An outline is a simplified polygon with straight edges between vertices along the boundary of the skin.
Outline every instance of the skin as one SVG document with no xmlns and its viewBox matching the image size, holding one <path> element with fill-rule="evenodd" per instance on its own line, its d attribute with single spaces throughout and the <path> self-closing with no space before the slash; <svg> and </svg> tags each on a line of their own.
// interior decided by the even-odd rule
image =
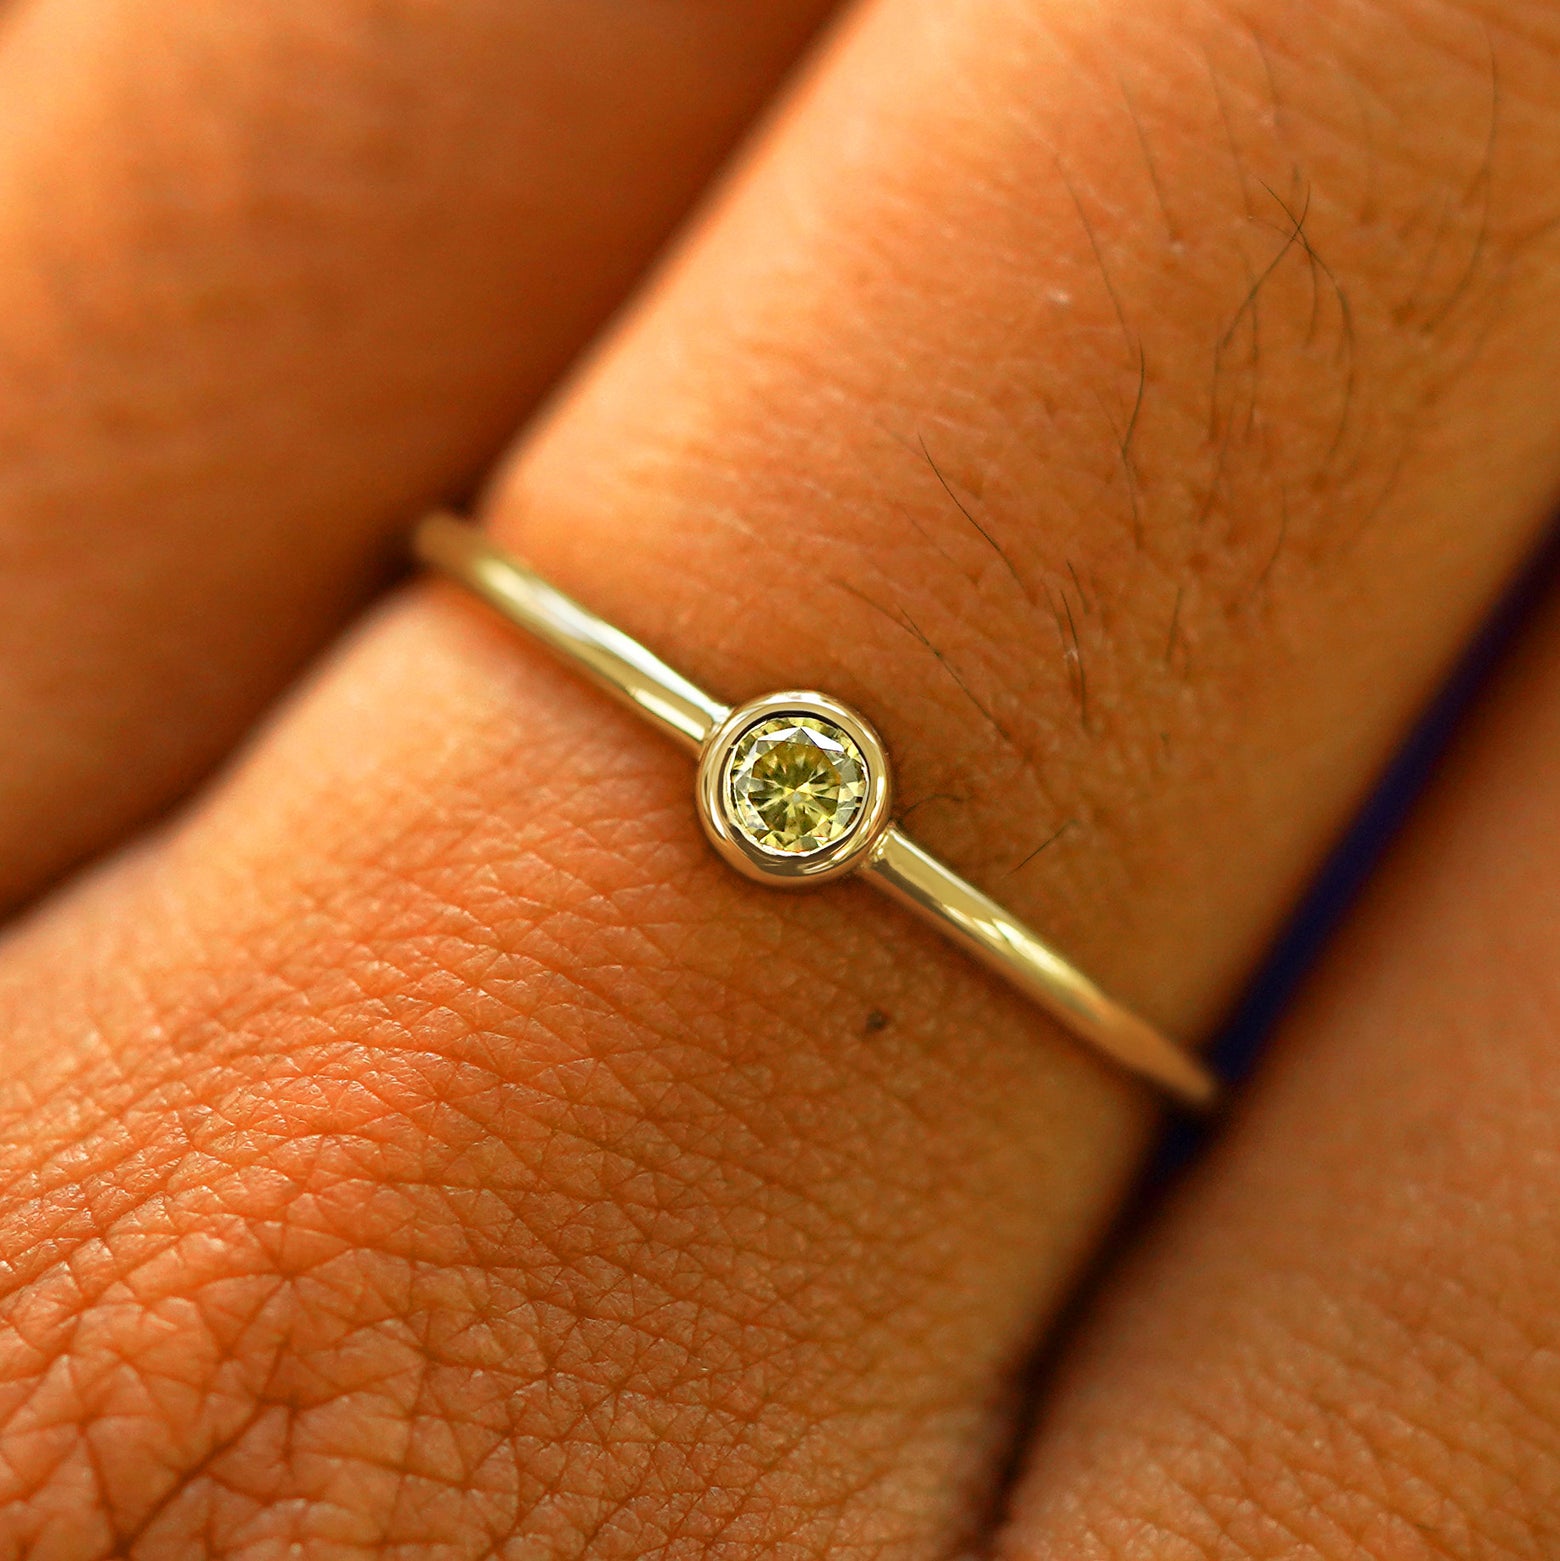
<svg viewBox="0 0 1560 1561">
<path fill-rule="evenodd" d="M 1209 1561 L 1279 1556 L 1547 1558 L 1560 1546 L 1560 1381 L 1555 1368 L 1560 1291 L 1557 1208 L 1556 871 L 1560 866 L 1560 601 L 1553 598 L 1380 881 L 1316 979 L 1232 1130 L 1110 1292 L 1047 1412 L 998 1555 L 1013 1559 Z"/>
<path fill-rule="evenodd" d="M 449 7 L 356 0 L 85 0 L 39 0 L 10 15 L 0 59 L 0 360 L 24 391 L 0 405 L 0 729 L 0 911 L 171 803 L 222 756 L 274 694 L 388 575 L 409 511 L 466 493 L 523 416 L 618 301 L 827 8 L 823 0 L 672 0 L 643 15 L 601 0 L 486 0 Z"/>
<path fill-rule="evenodd" d="M 423 587 L 388 602 L 332 656 L 198 805 L 14 927 L 0 953 L 0 1253 L 0 1546 L 42 1556 L 934 1557 L 989 1536 L 1022 1366 L 1110 1218 L 1150 1123 L 1143 1095 L 860 887 L 782 901 L 719 868 L 695 834 L 686 762 L 448 589 Z M 515 452 L 486 506 L 494 527 L 563 584 L 725 697 L 816 683 L 859 705 L 890 740 L 912 829 L 1151 1017 L 1191 1036 L 1213 1023 L 1363 788 L 1534 535 L 1560 466 L 1550 387 L 1560 363 L 1560 273 L 1553 263 L 1560 36 L 1545 4 L 1016 5 L 1010 0 L 883 0 L 853 17 L 636 309 Z"/>
</svg>

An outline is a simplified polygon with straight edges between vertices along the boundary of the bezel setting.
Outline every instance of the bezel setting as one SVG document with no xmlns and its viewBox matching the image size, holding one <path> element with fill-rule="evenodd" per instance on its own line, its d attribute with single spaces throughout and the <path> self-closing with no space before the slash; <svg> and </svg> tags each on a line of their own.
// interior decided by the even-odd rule
<svg viewBox="0 0 1560 1561">
<path fill-rule="evenodd" d="M 813 692 L 781 693 L 734 710 L 686 678 L 649 649 L 565 594 L 465 521 L 443 513 L 427 517 L 416 530 L 417 556 L 452 578 L 678 745 L 700 757 L 697 803 L 703 826 L 722 857 L 739 872 L 778 889 L 825 882 L 860 870 L 863 880 L 981 962 L 1098 1054 L 1157 1084 L 1188 1108 L 1210 1110 L 1222 1095 L 1219 1077 L 1174 1040 L 1103 990 L 1033 929 L 919 845 L 890 819 L 890 767 L 882 743 L 867 722 L 839 702 Z M 783 723 L 760 734 L 755 727 L 778 717 Z M 742 757 L 735 756 L 745 733 L 754 736 Z"/>
<path fill-rule="evenodd" d="M 702 748 L 697 783 L 698 810 L 707 835 L 722 857 L 748 877 L 772 885 L 804 886 L 837 880 L 864 866 L 890 822 L 892 785 L 887 753 L 880 737 L 867 721 L 842 703 L 815 691 L 789 691 L 768 695 L 736 707 L 712 732 Z M 783 717 L 795 717 L 838 729 L 859 754 L 866 784 L 850 826 L 839 839 L 807 852 L 785 852 L 769 849 L 752 839 L 737 815 L 732 786 L 734 760 L 742 740 L 758 726 Z"/>
</svg>

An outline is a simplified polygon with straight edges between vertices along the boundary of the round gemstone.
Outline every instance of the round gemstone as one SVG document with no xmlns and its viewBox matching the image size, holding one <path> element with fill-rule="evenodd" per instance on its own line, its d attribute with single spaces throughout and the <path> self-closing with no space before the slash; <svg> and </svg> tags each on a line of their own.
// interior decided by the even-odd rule
<svg viewBox="0 0 1560 1561">
<path fill-rule="evenodd" d="M 848 836 L 860 816 L 868 793 L 868 766 L 857 743 L 836 724 L 818 717 L 796 714 L 765 719 L 752 727 L 735 743 L 730 760 L 728 793 L 732 820 L 745 837 L 765 851 L 790 856 L 822 851 Z"/>
</svg>

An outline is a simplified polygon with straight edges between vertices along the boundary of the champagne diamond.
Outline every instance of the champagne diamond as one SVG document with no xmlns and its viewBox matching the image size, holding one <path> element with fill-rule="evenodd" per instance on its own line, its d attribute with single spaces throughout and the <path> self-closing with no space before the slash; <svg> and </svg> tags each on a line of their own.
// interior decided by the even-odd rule
<svg viewBox="0 0 1560 1561">
<path fill-rule="evenodd" d="M 867 764 L 856 742 L 836 724 L 814 716 L 795 714 L 766 719 L 745 732 L 732 749 L 727 792 L 732 820 L 744 836 L 765 851 L 789 856 L 819 852 L 846 838 L 861 815 L 869 781 Z"/>
</svg>

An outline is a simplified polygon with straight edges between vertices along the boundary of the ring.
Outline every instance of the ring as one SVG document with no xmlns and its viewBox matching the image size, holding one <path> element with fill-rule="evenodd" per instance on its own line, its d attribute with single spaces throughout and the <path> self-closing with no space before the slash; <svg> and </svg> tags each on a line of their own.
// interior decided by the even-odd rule
<svg viewBox="0 0 1560 1561">
<path fill-rule="evenodd" d="M 448 514 L 434 514 L 418 525 L 413 544 L 416 557 L 467 588 L 698 758 L 697 807 L 705 832 L 722 858 L 751 879 L 776 887 L 813 886 L 856 874 L 925 920 L 1038 1005 L 1071 1034 L 1194 1109 L 1209 1109 L 1219 1096 L 1219 1080 L 1190 1054 L 1100 989 L 1021 922 L 914 843 L 893 820 L 892 774 L 886 747 L 869 722 L 848 707 L 816 691 L 784 691 L 729 708 L 696 687 L 633 639 L 605 622 L 490 542 L 480 530 Z"/>
</svg>

